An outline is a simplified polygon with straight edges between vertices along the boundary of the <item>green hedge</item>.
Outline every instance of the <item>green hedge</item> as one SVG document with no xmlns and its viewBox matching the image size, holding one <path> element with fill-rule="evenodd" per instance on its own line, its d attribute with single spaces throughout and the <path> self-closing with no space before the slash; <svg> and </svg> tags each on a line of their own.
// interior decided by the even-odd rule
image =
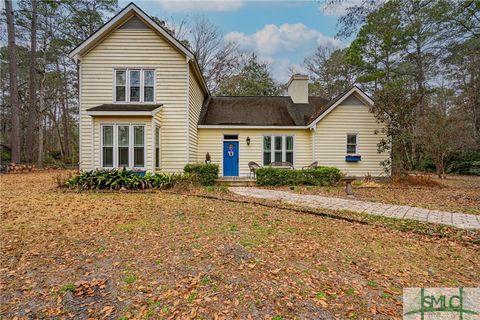
<svg viewBox="0 0 480 320">
<path fill-rule="evenodd" d="M 186 164 L 184 168 L 184 172 L 193 176 L 193 180 L 195 180 L 205 186 L 209 186 L 214 184 L 216 179 L 218 178 L 219 170 L 219 166 L 216 164 Z"/>
<path fill-rule="evenodd" d="M 179 180 L 184 178 L 178 174 L 154 174 L 150 173 L 142 174 L 124 169 L 118 169 L 108 170 L 104 169 L 100 170 L 86 171 L 67 180 L 66 185 L 70 188 L 77 188 L 81 190 L 103 190 L 107 189 L 114 190 L 124 189 L 133 190 L 138 190 L 154 188 L 157 189 L 165 189 L 173 187 Z"/>
<path fill-rule="evenodd" d="M 256 183 L 260 186 L 278 186 L 305 185 L 328 186 L 335 185 L 343 176 L 340 170 L 334 167 L 318 167 L 314 169 L 298 170 L 293 170 L 274 168 L 266 167 L 257 169 L 256 173 L 257 179 Z"/>
<path fill-rule="evenodd" d="M 446 169 L 447 173 L 465 175 L 475 175 L 480 176 L 480 161 L 455 161 L 457 162 L 452 162 Z"/>
</svg>

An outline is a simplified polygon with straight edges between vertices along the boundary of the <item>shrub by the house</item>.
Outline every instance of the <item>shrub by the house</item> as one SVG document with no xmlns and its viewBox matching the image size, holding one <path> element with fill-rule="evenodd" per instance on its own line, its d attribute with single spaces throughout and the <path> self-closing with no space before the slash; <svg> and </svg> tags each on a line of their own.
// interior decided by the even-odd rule
<svg viewBox="0 0 480 320">
<path fill-rule="evenodd" d="M 214 184 L 216 179 L 218 178 L 219 170 L 219 166 L 216 164 L 186 164 L 184 168 L 184 172 L 191 175 L 193 180 L 200 183 L 205 186 L 209 186 Z"/>
<path fill-rule="evenodd" d="M 125 189 L 132 190 L 140 190 L 153 188 L 156 189 L 165 189 L 173 187 L 178 180 L 182 179 L 182 176 L 178 174 L 157 174 L 147 173 L 143 175 L 136 172 L 127 170 L 125 169 L 101 170 L 85 171 L 67 180 L 66 185 L 71 188 L 77 188 L 83 190 L 104 190 L 108 189 L 113 190 Z"/>
<path fill-rule="evenodd" d="M 260 186 L 278 186 L 305 185 L 328 186 L 335 185 L 342 177 L 342 173 L 338 168 L 332 167 L 318 167 L 314 169 L 298 170 L 290 170 L 266 167 L 257 169 L 256 173 L 257 179 L 256 183 Z"/>
</svg>

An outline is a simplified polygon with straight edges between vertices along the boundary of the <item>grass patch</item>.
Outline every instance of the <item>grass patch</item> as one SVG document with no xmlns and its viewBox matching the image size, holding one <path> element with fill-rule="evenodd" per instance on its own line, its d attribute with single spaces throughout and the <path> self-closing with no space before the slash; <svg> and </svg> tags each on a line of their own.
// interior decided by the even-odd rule
<svg viewBox="0 0 480 320">
<path fill-rule="evenodd" d="M 210 276 L 204 276 L 200 278 L 200 283 L 203 285 L 210 285 L 212 282 L 212 280 Z"/>
<path fill-rule="evenodd" d="M 205 189 L 208 193 L 228 193 L 228 187 L 223 185 L 213 185 L 211 186 L 206 186 Z"/>
<path fill-rule="evenodd" d="M 355 294 L 355 289 L 353 288 L 349 288 L 345 291 L 346 295 L 350 296 Z"/>
<path fill-rule="evenodd" d="M 326 266 L 322 265 L 318 267 L 318 270 L 321 272 L 327 272 L 328 270 L 328 268 Z"/>
<path fill-rule="evenodd" d="M 137 278 L 135 275 L 126 275 L 124 278 L 124 282 L 127 284 L 132 284 L 136 282 Z"/>
<path fill-rule="evenodd" d="M 325 292 L 321 291 L 319 292 L 317 292 L 315 296 L 318 299 L 325 299 L 326 301 L 327 297 L 327 294 Z"/>
<path fill-rule="evenodd" d="M 68 283 L 64 285 L 59 289 L 59 293 L 63 295 L 64 294 L 67 292 L 71 292 L 75 291 L 75 285 L 72 283 Z"/>
<path fill-rule="evenodd" d="M 149 300 L 147 302 L 148 309 L 145 315 L 146 320 L 147 319 L 150 319 L 155 316 L 155 310 L 161 306 L 161 301 Z"/>
<path fill-rule="evenodd" d="M 120 231 L 124 232 L 139 231 L 146 231 L 150 226 L 150 222 L 144 219 L 139 219 L 128 223 L 118 224 L 117 227 Z"/>
<path fill-rule="evenodd" d="M 193 303 L 197 296 L 197 293 L 195 292 L 193 292 L 189 294 L 187 298 L 187 302 L 191 304 L 192 303 Z"/>
<path fill-rule="evenodd" d="M 393 297 L 389 294 L 384 292 L 382 292 L 380 296 L 380 297 L 384 299 L 389 299 Z"/>
</svg>

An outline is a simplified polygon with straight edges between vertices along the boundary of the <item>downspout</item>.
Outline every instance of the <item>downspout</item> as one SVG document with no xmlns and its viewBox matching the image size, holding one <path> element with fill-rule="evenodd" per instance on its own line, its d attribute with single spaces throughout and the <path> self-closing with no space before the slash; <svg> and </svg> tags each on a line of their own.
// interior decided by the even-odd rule
<svg viewBox="0 0 480 320">
<path fill-rule="evenodd" d="M 189 87 L 189 81 L 190 77 L 189 64 L 190 59 L 187 55 L 186 60 L 186 163 L 188 164 L 190 160 L 190 156 L 189 152 L 190 146 L 190 131 L 189 120 L 190 122 L 189 115 L 189 96 L 190 92 Z"/>
<path fill-rule="evenodd" d="M 78 142 L 79 149 L 78 147 L 79 156 L 78 161 L 79 169 L 82 170 L 82 117 L 82 104 L 81 100 L 82 92 L 82 73 L 81 62 L 82 61 L 79 60 L 75 61 L 77 65 L 78 85 L 78 99 L 79 121 L 79 132 Z"/>
<path fill-rule="evenodd" d="M 92 132 L 91 151 L 91 160 L 92 166 L 91 170 L 95 170 L 96 169 L 95 156 L 95 120 L 94 116 L 91 116 L 91 128 Z"/>
<path fill-rule="evenodd" d="M 155 147 L 156 139 L 156 134 L 155 129 L 156 131 L 155 120 L 155 115 L 152 115 L 151 124 L 151 132 L 152 142 L 151 149 L 151 153 L 153 156 L 151 157 L 152 161 L 151 171 L 154 172 L 155 172 L 155 163 L 157 155 L 156 152 L 156 145 Z"/>
<path fill-rule="evenodd" d="M 316 161 L 316 129 L 317 131 L 316 126 L 313 126 L 311 129 L 312 133 L 313 131 L 312 144 L 312 162 Z"/>
</svg>

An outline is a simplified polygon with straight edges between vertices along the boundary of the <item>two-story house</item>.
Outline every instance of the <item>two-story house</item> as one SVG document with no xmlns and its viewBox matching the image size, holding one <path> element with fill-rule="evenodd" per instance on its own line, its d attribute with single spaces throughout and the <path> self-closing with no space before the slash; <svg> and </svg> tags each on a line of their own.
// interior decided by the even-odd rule
<svg viewBox="0 0 480 320">
<path fill-rule="evenodd" d="M 384 125 L 377 122 L 370 110 L 373 100 L 355 86 L 332 101 L 308 95 L 308 77 L 294 74 L 288 83 L 288 95 L 271 97 L 217 97 L 210 94 L 193 53 L 132 3 L 125 8 L 72 51 L 69 55 L 79 64 L 80 146 L 80 170 L 123 167 L 151 171 L 180 172 L 186 163 L 204 162 L 206 153 L 210 154 L 212 163 L 218 163 L 223 176 L 249 175 L 249 161 L 264 165 L 280 161 L 292 163 L 296 169 L 316 161 L 321 165 L 338 167 L 347 174 L 359 176 L 369 174 L 377 177 L 385 173 L 380 163 L 390 156 L 386 153 L 377 153 L 377 145 L 384 136 Z"/>
</svg>

